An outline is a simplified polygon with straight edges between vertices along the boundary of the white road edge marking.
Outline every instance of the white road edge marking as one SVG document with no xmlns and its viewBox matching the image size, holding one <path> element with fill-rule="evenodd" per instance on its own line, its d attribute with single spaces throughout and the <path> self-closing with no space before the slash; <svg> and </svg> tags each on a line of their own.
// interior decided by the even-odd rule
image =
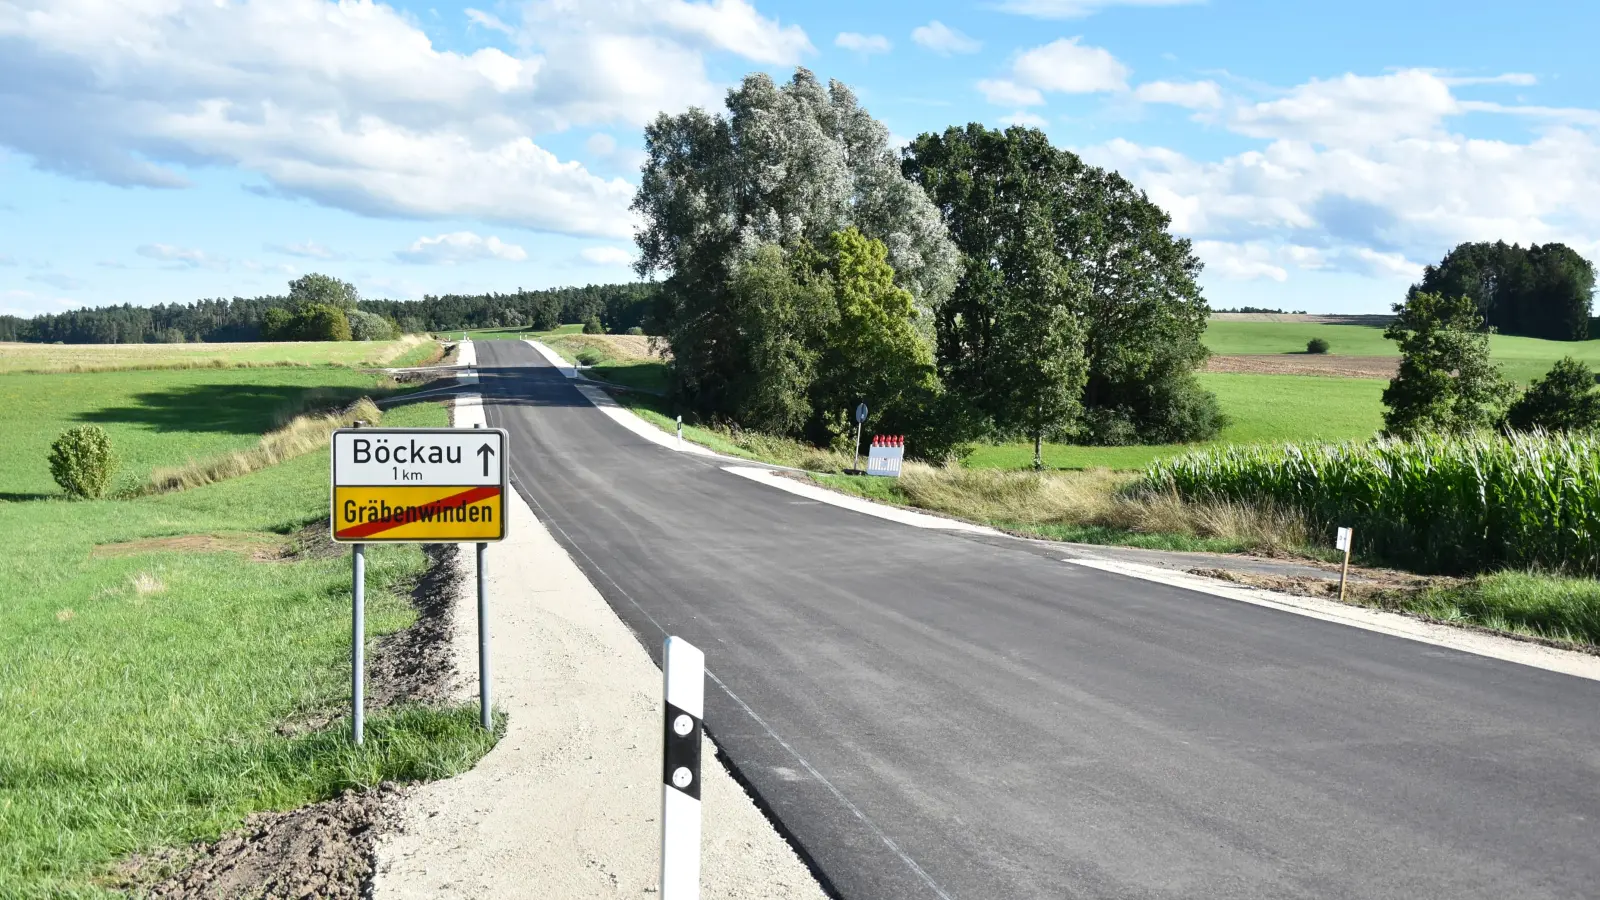
<svg viewBox="0 0 1600 900">
<path fill-rule="evenodd" d="M 893 507 L 854 497 L 819 486 L 808 484 L 778 475 L 765 469 L 742 465 L 723 467 L 725 471 L 795 495 L 883 519 L 925 529 L 955 531 L 992 536 L 1005 536 L 1000 531 L 958 520 L 934 516 Z"/>
<path fill-rule="evenodd" d="M 1301 597 L 1141 564 L 1119 561 L 1064 558 L 1065 562 L 1093 569 L 1158 583 L 1422 643 L 1592 680 L 1600 680 L 1600 657 L 1420 620 L 1403 615 L 1315 598 Z"/>
</svg>

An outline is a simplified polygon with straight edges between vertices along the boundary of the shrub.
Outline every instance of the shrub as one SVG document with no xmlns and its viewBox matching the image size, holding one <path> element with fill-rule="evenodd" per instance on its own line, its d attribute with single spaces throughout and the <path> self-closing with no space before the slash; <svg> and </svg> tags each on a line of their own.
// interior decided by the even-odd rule
<svg viewBox="0 0 1600 900">
<path fill-rule="evenodd" d="M 389 340 L 397 338 L 395 325 L 381 316 L 370 312 L 357 310 L 346 312 L 352 339 L 359 341 Z"/>
<path fill-rule="evenodd" d="M 1509 408 L 1506 418 L 1507 427 L 1519 430 L 1543 429 L 1549 431 L 1566 431 L 1590 429 L 1600 426 L 1600 394 L 1595 391 L 1595 375 L 1586 365 L 1570 357 L 1566 357 L 1556 363 L 1544 377 L 1538 380 Z"/>
<path fill-rule="evenodd" d="M 626 335 L 643 336 L 645 333 L 643 328 L 639 326 L 634 326 L 626 329 Z"/>
<path fill-rule="evenodd" d="M 603 361 L 604 357 L 600 352 L 592 348 L 583 348 L 576 353 L 576 358 L 579 363 L 585 366 L 593 366 L 598 364 Z"/>
<path fill-rule="evenodd" d="M 604 327 L 601 323 L 598 317 L 591 316 L 585 323 L 583 327 L 583 333 L 593 335 L 602 335 L 606 333 Z"/>
<path fill-rule="evenodd" d="M 95 425 L 84 425 L 67 430 L 52 445 L 48 458 L 52 475 L 57 483 L 71 496 L 92 499 L 103 496 L 118 463 L 105 430 Z"/>
<path fill-rule="evenodd" d="M 1330 345 L 1328 341 L 1320 337 L 1311 339 L 1307 342 L 1306 351 L 1309 354 L 1327 354 L 1330 349 Z"/>
<path fill-rule="evenodd" d="M 1187 500 L 1231 500 L 1296 509 L 1324 533 L 1336 526 L 1354 526 L 1358 551 L 1371 558 L 1428 572 L 1478 573 L 1503 568 L 1538 569 L 1590 577 L 1600 575 L 1600 435 L 1519 433 L 1504 435 L 1482 432 L 1463 436 L 1428 435 L 1410 440 L 1391 439 L 1330 445 L 1219 448 L 1155 463 L 1146 474 L 1145 487 L 1173 491 Z"/>
</svg>

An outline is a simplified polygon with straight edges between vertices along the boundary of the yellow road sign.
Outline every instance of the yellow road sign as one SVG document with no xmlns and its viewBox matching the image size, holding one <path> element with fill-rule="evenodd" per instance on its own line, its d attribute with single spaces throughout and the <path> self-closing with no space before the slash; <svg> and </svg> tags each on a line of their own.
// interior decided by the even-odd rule
<svg viewBox="0 0 1600 900">
<path fill-rule="evenodd" d="M 508 472 L 505 431 L 497 429 L 396 429 L 362 428 L 336 430 L 332 444 L 331 530 L 334 541 L 356 543 L 397 542 L 429 543 L 486 542 L 502 540 L 507 532 L 504 501 Z"/>
</svg>

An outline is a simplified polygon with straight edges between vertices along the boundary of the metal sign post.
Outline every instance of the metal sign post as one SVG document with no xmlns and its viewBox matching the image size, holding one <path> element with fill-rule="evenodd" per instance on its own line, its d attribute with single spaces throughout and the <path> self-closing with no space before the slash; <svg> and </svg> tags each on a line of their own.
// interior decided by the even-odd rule
<svg viewBox="0 0 1600 900">
<path fill-rule="evenodd" d="M 855 418 L 857 426 L 857 434 L 855 444 L 855 449 L 853 466 L 853 470 L 859 472 L 860 468 L 859 462 L 860 456 L 860 448 L 863 424 L 868 415 L 868 408 L 866 403 L 862 402 L 858 406 L 855 412 Z"/>
<path fill-rule="evenodd" d="M 1348 567 L 1353 541 L 1353 528 L 1345 527 L 1338 527 L 1336 535 L 1336 549 L 1344 550 L 1339 586 L 1339 600 L 1344 602 Z"/>
<path fill-rule="evenodd" d="M 663 655 L 664 693 L 663 795 L 660 890 L 661 900 L 698 900 L 701 859 L 701 744 L 704 708 L 704 653 L 680 637 L 667 637 Z"/>
<path fill-rule="evenodd" d="M 353 741 L 359 745 L 364 737 L 364 605 L 365 544 L 376 542 L 403 543 L 475 543 L 477 552 L 481 725 L 492 728 L 485 553 L 487 543 L 502 540 L 506 534 L 505 498 L 509 481 L 507 433 L 500 429 L 400 429 L 362 428 L 358 422 L 355 428 L 335 430 L 331 447 L 331 501 L 330 530 L 334 541 L 353 544 L 352 675 Z"/>
</svg>

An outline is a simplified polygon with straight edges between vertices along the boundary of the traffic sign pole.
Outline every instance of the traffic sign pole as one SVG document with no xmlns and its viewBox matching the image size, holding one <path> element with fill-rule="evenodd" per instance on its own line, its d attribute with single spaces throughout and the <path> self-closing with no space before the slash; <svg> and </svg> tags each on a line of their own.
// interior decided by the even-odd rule
<svg viewBox="0 0 1600 900">
<path fill-rule="evenodd" d="M 855 443 L 855 448 L 853 466 L 853 471 L 860 472 L 859 455 L 861 441 L 863 424 L 868 415 L 868 407 L 864 402 L 859 404 L 855 412 L 855 416 L 857 425 L 857 435 Z"/>
<path fill-rule="evenodd" d="M 364 590 L 365 572 L 364 545 L 357 543 L 353 547 L 352 679 L 352 741 L 359 746 L 364 742 Z"/>
<path fill-rule="evenodd" d="M 487 543 L 477 543 L 476 548 L 477 600 L 480 664 L 480 723 L 483 729 L 492 730 L 490 679 L 490 640 L 486 593 L 486 572 L 485 563 Z"/>
</svg>

